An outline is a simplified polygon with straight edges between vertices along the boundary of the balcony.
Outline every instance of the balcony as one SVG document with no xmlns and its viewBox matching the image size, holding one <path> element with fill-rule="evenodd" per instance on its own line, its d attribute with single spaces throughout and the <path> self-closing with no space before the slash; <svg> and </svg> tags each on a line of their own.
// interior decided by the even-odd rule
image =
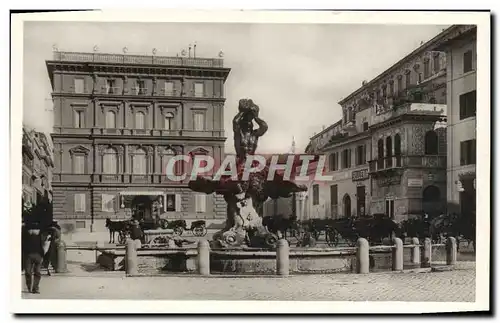
<svg viewBox="0 0 500 323">
<path fill-rule="evenodd" d="M 173 66 L 187 66 L 198 67 L 223 68 L 223 59 L 205 58 L 175 57 L 158 56 L 138 55 L 126 55 L 120 54 L 98 53 L 68 52 L 56 51 L 53 56 L 53 60 L 58 61 L 70 62 L 103 63 L 130 64 L 158 65 Z"/>
<path fill-rule="evenodd" d="M 104 89 L 106 94 L 122 94 L 122 89 L 118 87 L 105 87 Z"/>
<path fill-rule="evenodd" d="M 137 95 L 147 95 L 148 89 L 144 87 L 139 87 L 141 88 L 133 88 L 132 90 L 132 94 Z"/>
<path fill-rule="evenodd" d="M 446 156 L 428 155 L 426 156 L 395 156 L 380 158 L 375 160 L 369 161 L 369 169 L 371 174 L 379 172 L 384 171 L 392 170 L 402 168 L 446 168 Z"/>
</svg>

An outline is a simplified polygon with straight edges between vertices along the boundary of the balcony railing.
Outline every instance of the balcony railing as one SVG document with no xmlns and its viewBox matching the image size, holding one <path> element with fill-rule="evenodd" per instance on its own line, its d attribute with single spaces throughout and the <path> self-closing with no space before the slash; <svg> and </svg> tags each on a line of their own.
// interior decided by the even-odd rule
<svg viewBox="0 0 500 323">
<path fill-rule="evenodd" d="M 214 68 L 223 68 L 223 59 L 205 58 L 168 57 L 164 56 L 131 55 L 112 54 L 104 53 L 63 52 L 56 51 L 53 56 L 53 60 L 57 61 L 76 62 L 112 63 L 125 64 L 137 64 L 154 65 L 177 66 L 209 67 Z"/>
<path fill-rule="evenodd" d="M 431 168 L 446 168 L 446 156 L 429 155 L 425 156 L 406 156 L 398 155 L 394 156 L 381 158 L 375 160 L 369 161 L 369 165 L 370 173 L 398 168 L 407 167 L 413 167 L 420 168 L 418 167 Z"/>
</svg>

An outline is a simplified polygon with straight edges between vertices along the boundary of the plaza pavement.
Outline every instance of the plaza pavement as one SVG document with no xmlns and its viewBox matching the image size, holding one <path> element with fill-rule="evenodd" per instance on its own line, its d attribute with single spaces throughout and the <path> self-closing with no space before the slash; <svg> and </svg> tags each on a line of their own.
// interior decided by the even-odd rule
<svg viewBox="0 0 500 323">
<path fill-rule="evenodd" d="M 68 264 L 71 274 L 63 275 L 43 276 L 41 283 L 41 294 L 22 293 L 22 298 L 49 299 L 109 299 L 146 300 L 277 300 L 316 301 L 420 301 L 475 302 L 475 262 L 458 262 L 454 271 L 433 272 L 377 273 L 366 274 L 294 275 L 284 278 L 276 276 L 236 278 L 219 277 L 173 276 L 138 277 L 125 277 L 123 272 L 110 272 L 100 271 L 88 272 L 73 263 Z"/>
</svg>

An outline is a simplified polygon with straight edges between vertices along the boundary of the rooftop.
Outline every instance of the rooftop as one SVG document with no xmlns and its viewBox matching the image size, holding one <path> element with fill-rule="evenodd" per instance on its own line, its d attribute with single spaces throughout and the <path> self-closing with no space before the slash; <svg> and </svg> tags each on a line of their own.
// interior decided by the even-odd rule
<svg viewBox="0 0 500 323">
<path fill-rule="evenodd" d="M 132 55 L 122 54 L 77 52 L 71 52 L 55 51 L 53 54 L 53 61 L 72 62 L 95 63 L 128 64 L 153 65 L 178 66 L 189 66 L 213 68 L 223 68 L 223 58 L 209 58 L 187 57 L 173 57 L 149 55 Z"/>
</svg>

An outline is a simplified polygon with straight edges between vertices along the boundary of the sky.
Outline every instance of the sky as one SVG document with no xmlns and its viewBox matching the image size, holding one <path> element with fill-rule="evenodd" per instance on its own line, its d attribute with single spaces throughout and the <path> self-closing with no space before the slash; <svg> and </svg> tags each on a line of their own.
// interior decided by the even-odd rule
<svg viewBox="0 0 500 323">
<path fill-rule="evenodd" d="M 447 27 L 442 25 L 290 24 L 178 23 L 128 23 L 84 22 L 25 22 L 24 29 L 23 92 L 23 119 L 24 125 L 49 134 L 53 130 L 51 88 L 45 61 L 52 58 L 54 45 L 61 51 L 91 52 L 96 44 L 100 53 L 121 53 L 124 47 L 128 47 L 128 54 L 151 55 L 152 49 L 156 47 L 158 56 L 174 56 L 191 43 L 197 42 L 197 57 L 216 58 L 221 49 L 224 53 L 224 66 L 232 69 L 225 85 L 226 101 L 225 105 L 226 153 L 234 152 L 231 129 L 231 121 L 236 112 L 239 99 L 250 98 L 260 106 L 260 117 L 268 123 L 269 130 L 259 141 L 258 153 L 285 153 L 289 151 L 294 137 L 297 152 L 302 152 L 313 134 L 341 119 L 341 108 L 337 102 L 359 88 L 363 80 L 371 80 L 421 44 L 430 39 Z"/>
</svg>

